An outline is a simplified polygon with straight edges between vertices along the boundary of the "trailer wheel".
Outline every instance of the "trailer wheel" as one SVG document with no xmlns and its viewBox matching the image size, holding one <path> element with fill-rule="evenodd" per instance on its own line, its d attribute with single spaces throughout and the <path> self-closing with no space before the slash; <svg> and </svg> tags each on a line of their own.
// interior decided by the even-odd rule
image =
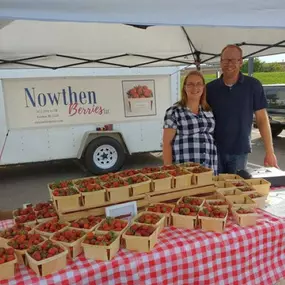
<svg viewBox="0 0 285 285">
<path fill-rule="evenodd" d="M 283 131 L 283 128 L 281 127 L 277 128 L 273 128 L 271 129 L 272 137 L 275 138 Z"/>
<path fill-rule="evenodd" d="M 88 170 L 95 175 L 118 171 L 123 165 L 125 160 L 126 155 L 122 146 L 115 138 L 109 137 L 103 136 L 105 137 L 99 137 L 90 142 L 86 149 L 85 156 L 85 165 Z"/>
</svg>

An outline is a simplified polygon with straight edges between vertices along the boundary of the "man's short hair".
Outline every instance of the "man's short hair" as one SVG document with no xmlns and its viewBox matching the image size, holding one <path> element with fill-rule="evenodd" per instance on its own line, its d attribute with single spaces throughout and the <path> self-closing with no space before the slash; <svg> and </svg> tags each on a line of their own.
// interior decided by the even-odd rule
<svg viewBox="0 0 285 285">
<path fill-rule="evenodd" d="M 242 49 L 238 46 L 233 44 L 228 44 L 228 45 L 224 47 L 221 53 L 221 58 L 223 53 L 227 48 L 234 48 L 238 50 L 240 52 L 241 58 L 243 57 L 243 53 Z"/>
</svg>

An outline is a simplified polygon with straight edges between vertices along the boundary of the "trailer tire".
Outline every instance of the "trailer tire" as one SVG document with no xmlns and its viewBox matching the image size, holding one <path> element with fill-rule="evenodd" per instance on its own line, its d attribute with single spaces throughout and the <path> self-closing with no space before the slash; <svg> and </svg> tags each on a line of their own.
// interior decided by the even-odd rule
<svg viewBox="0 0 285 285">
<path fill-rule="evenodd" d="M 86 149 L 85 155 L 84 160 L 85 158 L 85 165 L 88 170 L 92 173 L 96 175 L 105 174 L 105 173 L 114 172 L 118 171 L 123 165 L 125 161 L 126 155 L 123 146 L 115 139 L 111 137 L 103 136 L 95 139 L 90 142 Z"/>
<path fill-rule="evenodd" d="M 283 131 L 283 128 L 281 127 L 277 128 L 273 128 L 271 129 L 272 137 L 275 138 Z"/>
</svg>

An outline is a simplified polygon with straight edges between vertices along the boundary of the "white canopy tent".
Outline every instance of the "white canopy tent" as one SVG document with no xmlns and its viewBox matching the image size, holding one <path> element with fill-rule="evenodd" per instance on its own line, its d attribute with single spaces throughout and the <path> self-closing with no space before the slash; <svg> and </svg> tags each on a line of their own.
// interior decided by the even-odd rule
<svg viewBox="0 0 285 285">
<path fill-rule="evenodd" d="M 261 56 L 285 53 L 285 0 L 276 0 L 271 2 L 262 0 L 243 0 L 239 1 L 227 0 L 202 0 L 198 1 L 180 0 L 146 0 L 142 1 L 132 0 L 75 0 L 71 1 L 63 0 L 0 0 L 0 68 L 13 68 L 34 67 L 55 69 L 67 67 L 135 67 L 173 65 L 184 65 L 218 62 L 221 49 L 227 44 L 238 44 L 244 50 L 244 57 L 253 56 Z"/>
</svg>

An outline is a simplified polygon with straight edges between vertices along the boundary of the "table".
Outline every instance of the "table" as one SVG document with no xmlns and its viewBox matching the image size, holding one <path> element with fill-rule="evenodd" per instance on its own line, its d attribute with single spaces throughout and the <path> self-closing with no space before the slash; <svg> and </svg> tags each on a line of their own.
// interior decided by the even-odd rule
<svg viewBox="0 0 285 285">
<path fill-rule="evenodd" d="M 223 234 L 193 230 L 179 229 L 172 227 L 165 228 L 159 237 L 159 242 L 151 253 L 141 253 L 131 252 L 122 248 L 111 262 L 98 262 L 85 259 L 82 254 L 73 262 L 69 261 L 68 265 L 65 269 L 44 278 L 38 278 L 33 271 L 23 266 L 18 267 L 15 279 L 0 281 L 0 284 L 26 285 L 39 284 L 43 285 L 50 284 L 84 284 L 117 285 L 121 284 L 128 285 L 153 285 L 157 284 L 162 285 L 224 285 L 228 284 L 239 285 L 270 285 L 285 277 L 285 220 L 258 209 L 260 217 L 257 225 L 253 227 L 241 228 L 229 218 L 226 230 Z M 11 225 L 11 221 L 0 222 L 0 227 Z"/>
</svg>

